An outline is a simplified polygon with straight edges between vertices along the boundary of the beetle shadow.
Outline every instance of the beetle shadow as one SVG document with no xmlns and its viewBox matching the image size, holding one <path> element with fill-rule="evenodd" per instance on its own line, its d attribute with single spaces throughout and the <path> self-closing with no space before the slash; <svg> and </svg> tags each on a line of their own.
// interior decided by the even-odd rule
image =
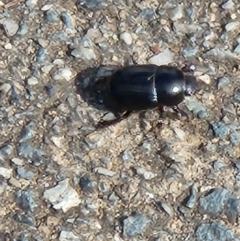
<svg viewBox="0 0 240 241">
<path fill-rule="evenodd" d="M 95 67 L 91 67 L 84 70 L 77 74 L 76 79 L 75 77 L 75 82 L 77 94 L 79 94 L 84 102 L 86 102 L 88 105 L 93 107 L 99 110 L 110 111 L 111 111 L 106 105 L 104 101 L 104 95 L 106 92 L 108 82 L 107 81 L 109 76 L 111 76 L 115 70 L 119 68 L 118 66 L 114 66 L 108 65 L 110 66 L 100 65 L 102 66 Z"/>
</svg>

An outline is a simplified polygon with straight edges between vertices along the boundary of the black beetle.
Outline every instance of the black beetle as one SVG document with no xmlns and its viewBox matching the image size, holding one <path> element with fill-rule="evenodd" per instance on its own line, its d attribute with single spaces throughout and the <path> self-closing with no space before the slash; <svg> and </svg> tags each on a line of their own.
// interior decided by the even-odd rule
<svg viewBox="0 0 240 241">
<path fill-rule="evenodd" d="M 104 86 L 101 92 L 104 104 L 115 113 L 117 119 L 109 121 L 101 121 L 99 126 L 115 123 L 127 117 L 133 111 L 141 111 L 149 109 L 170 107 L 177 112 L 184 114 L 186 113 L 177 107 L 184 99 L 187 96 L 194 94 L 197 89 L 197 82 L 195 76 L 185 76 L 183 72 L 176 67 L 164 65 L 160 66 L 151 64 L 147 65 L 137 65 L 129 66 L 117 69 L 113 74 L 102 79 L 101 82 Z"/>
</svg>

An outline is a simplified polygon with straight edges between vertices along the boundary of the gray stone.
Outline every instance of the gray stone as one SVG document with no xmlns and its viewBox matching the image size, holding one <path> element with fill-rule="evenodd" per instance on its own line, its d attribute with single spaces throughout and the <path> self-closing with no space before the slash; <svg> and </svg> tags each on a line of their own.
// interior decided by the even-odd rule
<svg viewBox="0 0 240 241">
<path fill-rule="evenodd" d="M 37 50 L 36 55 L 36 61 L 40 63 L 43 62 L 45 62 L 46 61 L 47 53 L 46 49 L 42 47 L 41 47 Z"/>
<path fill-rule="evenodd" d="M 10 179 L 11 175 L 12 175 L 12 171 L 14 171 L 10 168 L 8 168 L 0 167 L 0 176 L 4 177 L 6 179 Z"/>
<path fill-rule="evenodd" d="M 213 131 L 215 136 L 218 137 L 223 137 L 227 135 L 228 133 L 228 129 L 227 125 L 226 125 L 222 122 L 216 122 L 212 124 Z"/>
<path fill-rule="evenodd" d="M 5 146 L 0 147 L 0 160 L 4 160 L 8 158 L 10 158 L 10 156 L 13 150 L 13 146 L 9 144 L 7 145 L 3 145 Z"/>
<path fill-rule="evenodd" d="M 34 137 L 35 133 L 35 132 L 31 130 L 28 126 L 24 126 L 21 131 L 20 136 L 19 142 L 23 142 L 30 139 Z"/>
<path fill-rule="evenodd" d="M 28 215 L 22 215 L 17 213 L 13 215 L 13 219 L 18 222 L 27 224 L 32 226 L 34 225 L 34 221 L 32 217 Z"/>
<path fill-rule="evenodd" d="M 59 238 L 59 241 L 80 241 L 80 238 L 72 232 L 70 231 L 61 231 Z"/>
<path fill-rule="evenodd" d="M 37 205 L 33 199 L 32 194 L 27 190 L 20 190 L 16 192 L 16 196 L 15 198 L 17 203 L 19 207 L 25 211 L 29 211 L 33 212 L 35 207 L 37 207 Z"/>
<path fill-rule="evenodd" d="M 84 176 L 80 178 L 80 183 L 79 181 L 80 188 L 84 191 L 88 191 L 86 192 L 91 191 L 89 192 L 93 191 L 93 183 L 91 179 L 87 176 Z"/>
<path fill-rule="evenodd" d="M 35 174 L 31 171 L 26 169 L 26 167 L 19 167 L 18 169 L 17 167 L 17 172 L 20 177 L 25 179 L 29 180 L 33 178 Z"/>
<path fill-rule="evenodd" d="M 237 89 L 234 94 L 233 97 L 234 102 L 239 103 L 240 103 L 240 89 Z"/>
<path fill-rule="evenodd" d="M 59 21 L 59 15 L 57 11 L 55 10 L 49 9 L 51 10 L 49 10 L 45 12 L 45 18 L 48 22 L 55 23 Z"/>
<path fill-rule="evenodd" d="M 24 35 L 28 33 L 28 25 L 27 27 L 26 23 L 22 22 L 19 24 L 19 28 L 17 34 L 22 35 Z"/>
<path fill-rule="evenodd" d="M 195 114 L 193 115 L 198 115 L 200 119 L 201 118 L 206 118 L 207 114 L 206 108 L 204 107 L 202 103 L 197 100 L 195 96 L 192 96 L 185 99 L 185 104 L 189 111 L 191 111 Z"/>
<path fill-rule="evenodd" d="M 190 209 L 194 208 L 195 204 L 196 204 L 197 196 L 196 191 L 194 185 L 192 185 L 190 189 L 190 195 L 186 203 L 186 207 L 190 208 Z"/>
<path fill-rule="evenodd" d="M 77 47 L 79 48 L 74 49 L 71 53 L 71 55 L 75 57 L 76 58 L 80 58 L 84 60 L 89 60 L 96 59 L 96 56 L 93 49 L 89 48 L 86 48 L 82 46 Z"/>
<path fill-rule="evenodd" d="M 221 224 L 217 222 L 212 222 L 210 223 L 203 223 L 198 226 L 196 230 L 195 235 L 197 241 L 240 241 L 240 240 L 234 233 L 231 229 L 226 226 Z"/>
<path fill-rule="evenodd" d="M 19 26 L 17 22 L 15 20 L 11 19 L 7 19 L 3 20 L 2 24 L 5 31 L 8 36 L 12 36 L 16 34 L 18 30 Z"/>
<path fill-rule="evenodd" d="M 81 200 L 79 195 L 77 191 L 71 187 L 70 182 L 69 184 L 69 179 L 65 179 L 65 180 L 59 182 L 58 185 L 45 191 L 43 196 L 44 198 L 52 203 L 54 208 L 57 209 L 61 209 L 64 211 L 62 212 L 66 212 L 71 208 L 77 206 L 81 203 Z"/>
<path fill-rule="evenodd" d="M 221 161 L 217 160 L 213 162 L 213 168 L 216 170 L 218 170 L 224 167 L 226 165 Z"/>
<path fill-rule="evenodd" d="M 73 21 L 71 15 L 67 12 L 62 12 L 60 16 L 60 17 L 62 21 L 67 27 L 72 29 L 73 27 L 74 29 Z"/>
<path fill-rule="evenodd" d="M 150 221 L 149 219 L 139 213 L 134 213 L 123 221 L 123 235 L 125 236 L 132 237 L 138 234 L 141 234 L 146 227 L 147 225 Z"/>
<path fill-rule="evenodd" d="M 217 83 L 218 89 L 224 89 L 224 88 L 229 82 L 229 78 L 225 76 L 221 77 L 217 79 Z"/>
<path fill-rule="evenodd" d="M 44 154 L 45 156 L 45 152 L 40 149 L 35 148 L 33 147 L 29 144 L 25 142 L 21 142 L 23 143 L 20 143 L 17 150 L 18 150 L 18 155 L 23 157 L 26 158 L 41 158 Z"/>
<path fill-rule="evenodd" d="M 240 133 L 236 131 L 234 131 L 230 133 L 229 137 L 229 141 L 230 141 L 232 145 L 236 146 L 239 145 L 240 141 Z"/>
<path fill-rule="evenodd" d="M 208 194 L 204 197 L 200 198 L 199 203 L 199 207 L 200 211 L 202 214 L 206 214 L 215 215 L 219 213 L 226 199 L 226 195 L 228 194 L 228 190 L 223 188 L 214 188 L 216 189 L 212 189 L 209 194 Z"/>
<path fill-rule="evenodd" d="M 80 11 L 82 9 L 80 8 L 85 8 L 91 10 L 103 9 L 104 8 L 108 6 L 108 4 L 106 0 L 78 0 L 77 2 L 77 6 Z"/>
<path fill-rule="evenodd" d="M 226 216 L 227 216 L 229 222 L 233 224 L 236 223 L 237 219 L 239 215 L 239 200 L 233 197 L 229 197 L 226 202 L 224 207 Z"/>
</svg>

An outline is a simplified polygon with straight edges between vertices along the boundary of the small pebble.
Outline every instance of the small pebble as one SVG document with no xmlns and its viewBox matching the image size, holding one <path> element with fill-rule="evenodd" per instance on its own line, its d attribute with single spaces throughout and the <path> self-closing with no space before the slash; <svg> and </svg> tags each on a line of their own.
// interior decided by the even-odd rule
<svg viewBox="0 0 240 241">
<path fill-rule="evenodd" d="M 156 178 L 156 174 L 152 173 L 153 172 L 148 171 L 144 168 L 140 167 L 141 168 L 137 168 L 137 174 L 143 176 L 145 180 L 150 180 L 154 178 L 155 176 Z"/>
<path fill-rule="evenodd" d="M 232 9 L 235 5 L 233 1 L 231 0 L 229 0 L 223 4 L 222 7 L 223 9 L 228 10 Z"/>
<path fill-rule="evenodd" d="M 18 158 L 14 158 L 10 161 L 16 165 L 21 166 L 25 165 L 24 164 L 24 160 Z"/>
<path fill-rule="evenodd" d="M 6 43 L 4 46 L 4 48 L 8 50 L 12 49 L 12 44 L 10 43 Z"/>
<path fill-rule="evenodd" d="M 196 190 L 194 185 L 192 185 L 190 189 L 190 196 L 189 196 L 187 201 L 186 203 L 186 207 L 190 208 L 190 209 L 194 208 L 195 204 L 196 206 L 197 197 Z"/>
<path fill-rule="evenodd" d="M 21 167 L 17 168 L 17 174 L 22 178 L 23 178 L 27 180 L 31 180 L 34 176 L 35 175 L 32 171 L 28 170 L 24 167 Z"/>
<path fill-rule="evenodd" d="M 28 78 L 27 83 L 29 84 L 27 85 L 33 86 L 38 84 L 38 79 L 37 78 L 32 76 L 33 77 Z"/>
<path fill-rule="evenodd" d="M 19 28 L 19 26 L 17 22 L 15 20 L 11 19 L 6 19 L 2 21 L 2 24 L 5 31 L 8 36 L 14 36 L 17 32 Z"/>
<path fill-rule="evenodd" d="M 37 208 L 37 205 L 33 199 L 31 192 L 27 190 L 20 190 L 16 192 L 16 201 L 19 207 L 25 211 L 29 211 L 33 212 L 35 208 L 36 206 Z"/>
<path fill-rule="evenodd" d="M 220 76 L 217 80 L 217 83 L 218 89 L 224 89 L 224 88 L 229 82 L 229 78 L 225 76 L 221 77 Z"/>
<path fill-rule="evenodd" d="M 46 11 L 50 10 L 53 6 L 52 4 L 45 4 L 41 9 L 42 11 Z"/>
<path fill-rule="evenodd" d="M 150 58 L 148 61 L 149 64 L 154 64 L 159 66 L 162 65 L 166 65 L 173 62 L 173 53 L 168 49 L 167 49 L 162 52 L 161 52 L 158 54 Z"/>
<path fill-rule="evenodd" d="M 124 41 L 127 45 L 131 45 L 132 43 L 132 37 L 130 33 L 126 32 L 125 32 L 120 35 L 120 39 Z"/>
<path fill-rule="evenodd" d="M 211 83 L 211 79 L 209 75 L 205 74 L 204 74 L 200 76 L 198 76 L 198 79 L 204 82 L 204 83 L 209 85 Z"/>
<path fill-rule="evenodd" d="M 240 54 L 240 44 L 239 44 L 235 47 L 234 52 L 234 53 L 239 54 Z"/>
<path fill-rule="evenodd" d="M 80 178 L 80 180 L 79 184 L 81 189 L 86 192 L 91 191 L 93 191 L 93 183 L 91 179 L 87 176 L 84 176 Z"/>
<path fill-rule="evenodd" d="M 38 40 L 39 46 L 40 44 L 42 48 L 46 48 L 48 46 L 49 42 L 50 41 L 43 38 L 39 38 Z"/>
<path fill-rule="evenodd" d="M 214 135 L 217 137 L 223 137 L 227 135 L 228 133 L 228 127 L 222 122 L 216 122 L 212 124 L 213 132 L 214 130 Z"/>
<path fill-rule="evenodd" d="M 171 217 L 172 217 L 173 213 L 172 209 L 168 204 L 164 202 L 160 202 L 160 205 L 163 210 Z"/>
<path fill-rule="evenodd" d="M 38 0 L 27 0 L 25 4 L 26 4 L 27 7 L 31 9 L 35 7 L 37 4 Z"/>
<path fill-rule="evenodd" d="M 63 68 L 61 68 L 57 69 L 54 73 L 53 71 L 52 78 L 57 81 L 64 80 L 68 81 L 72 78 L 72 74 L 71 70 L 67 67 Z"/>
<path fill-rule="evenodd" d="M 11 177 L 12 173 L 12 169 L 4 168 L 5 167 L 0 167 L 0 176 L 4 177 L 5 179 L 9 179 Z"/>
<path fill-rule="evenodd" d="M 55 10 L 49 9 L 51 10 L 46 11 L 45 13 L 45 17 L 48 22 L 55 23 L 59 21 L 59 15 L 57 11 Z"/>
<path fill-rule="evenodd" d="M 70 208 L 78 206 L 81 202 L 81 200 L 77 191 L 71 187 L 70 182 L 69 184 L 69 179 L 65 179 L 65 180 L 59 182 L 58 185 L 45 191 L 43 197 L 52 203 L 54 208 L 57 209 L 62 209 L 65 214 Z"/>
<path fill-rule="evenodd" d="M 221 161 L 217 160 L 213 162 L 213 167 L 215 170 L 219 170 L 225 166 L 225 164 Z"/>
<path fill-rule="evenodd" d="M 130 216 L 123 221 L 123 236 L 128 237 L 132 237 L 134 236 L 142 233 L 146 227 L 150 220 L 144 216 L 138 213 L 134 213 L 134 214 Z"/>
<path fill-rule="evenodd" d="M 77 7 L 78 7 L 80 11 L 82 9 L 80 8 L 84 8 L 94 11 L 92 10 L 97 10 L 102 9 L 108 6 L 108 2 L 105 0 L 78 0 L 77 3 Z"/>
<path fill-rule="evenodd" d="M 96 56 L 93 50 L 89 48 L 86 48 L 82 46 L 81 46 L 77 48 L 72 51 L 71 54 L 73 56 L 76 58 L 80 58 L 84 60 L 89 60 L 96 59 Z"/>
<path fill-rule="evenodd" d="M 169 12 L 170 19 L 173 21 L 176 21 L 182 18 L 183 16 L 183 10 L 181 5 L 179 4 L 174 8 L 172 8 Z"/>
<path fill-rule="evenodd" d="M 239 241 L 239 238 L 235 235 L 233 230 L 232 230 L 227 226 L 224 225 L 219 222 L 212 221 L 208 222 L 204 222 L 199 224 L 196 229 L 195 234 L 196 239 L 193 240 L 200 241 Z"/>
<path fill-rule="evenodd" d="M 236 131 L 234 131 L 230 133 L 229 138 L 230 141 L 232 145 L 237 146 L 240 144 L 240 133 Z"/>
<path fill-rule="evenodd" d="M 80 241 L 79 236 L 75 235 L 73 232 L 69 231 L 64 231 L 64 230 L 60 232 L 59 241 Z"/>
<path fill-rule="evenodd" d="M 19 25 L 19 30 L 18 28 L 17 34 L 22 35 L 22 36 L 26 34 L 27 34 L 28 30 L 28 28 L 26 24 L 27 23 L 21 22 Z"/>
<path fill-rule="evenodd" d="M 72 28 L 74 27 L 73 20 L 71 16 L 68 12 L 62 12 L 60 16 L 60 17 L 62 21 L 68 28 Z"/>
<path fill-rule="evenodd" d="M 9 83 L 5 83 L 1 85 L 0 88 L 1 93 L 7 94 L 11 89 L 12 88 L 10 84 Z"/>
<path fill-rule="evenodd" d="M 113 176 L 117 173 L 116 172 L 100 167 L 98 167 L 94 169 L 94 173 L 95 171 L 96 173 L 108 176 Z"/>
<path fill-rule="evenodd" d="M 226 199 L 228 192 L 229 191 L 223 188 L 215 188 L 208 194 L 204 197 L 201 197 L 199 200 L 199 209 L 202 214 L 217 215 L 215 214 L 219 213 Z"/>
<path fill-rule="evenodd" d="M 240 22 L 238 21 L 233 21 L 235 22 L 231 22 L 226 25 L 225 28 L 227 32 L 231 31 L 235 31 L 235 30 L 239 29 L 240 25 Z"/>
</svg>

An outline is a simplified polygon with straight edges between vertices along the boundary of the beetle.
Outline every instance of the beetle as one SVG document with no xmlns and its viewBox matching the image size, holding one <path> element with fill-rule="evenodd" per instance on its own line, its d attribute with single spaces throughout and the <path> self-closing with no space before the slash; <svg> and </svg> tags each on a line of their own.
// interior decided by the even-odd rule
<svg viewBox="0 0 240 241">
<path fill-rule="evenodd" d="M 185 96 L 193 95 L 197 89 L 197 81 L 195 77 L 186 75 L 182 71 L 175 67 L 166 65 L 159 66 L 152 64 L 147 64 L 145 65 L 136 65 L 119 68 L 114 71 L 111 75 L 101 79 L 101 83 L 105 86 L 101 91 L 104 104 L 115 114 L 116 119 L 108 121 L 100 121 L 98 125 L 99 126 L 111 125 L 129 116 L 134 111 L 145 111 L 145 110 L 158 108 L 163 111 L 166 107 L 170 107 L 175 111 L 183 115 L 187 114 L 177 106 L 185 99 Z"/>
</svg>

